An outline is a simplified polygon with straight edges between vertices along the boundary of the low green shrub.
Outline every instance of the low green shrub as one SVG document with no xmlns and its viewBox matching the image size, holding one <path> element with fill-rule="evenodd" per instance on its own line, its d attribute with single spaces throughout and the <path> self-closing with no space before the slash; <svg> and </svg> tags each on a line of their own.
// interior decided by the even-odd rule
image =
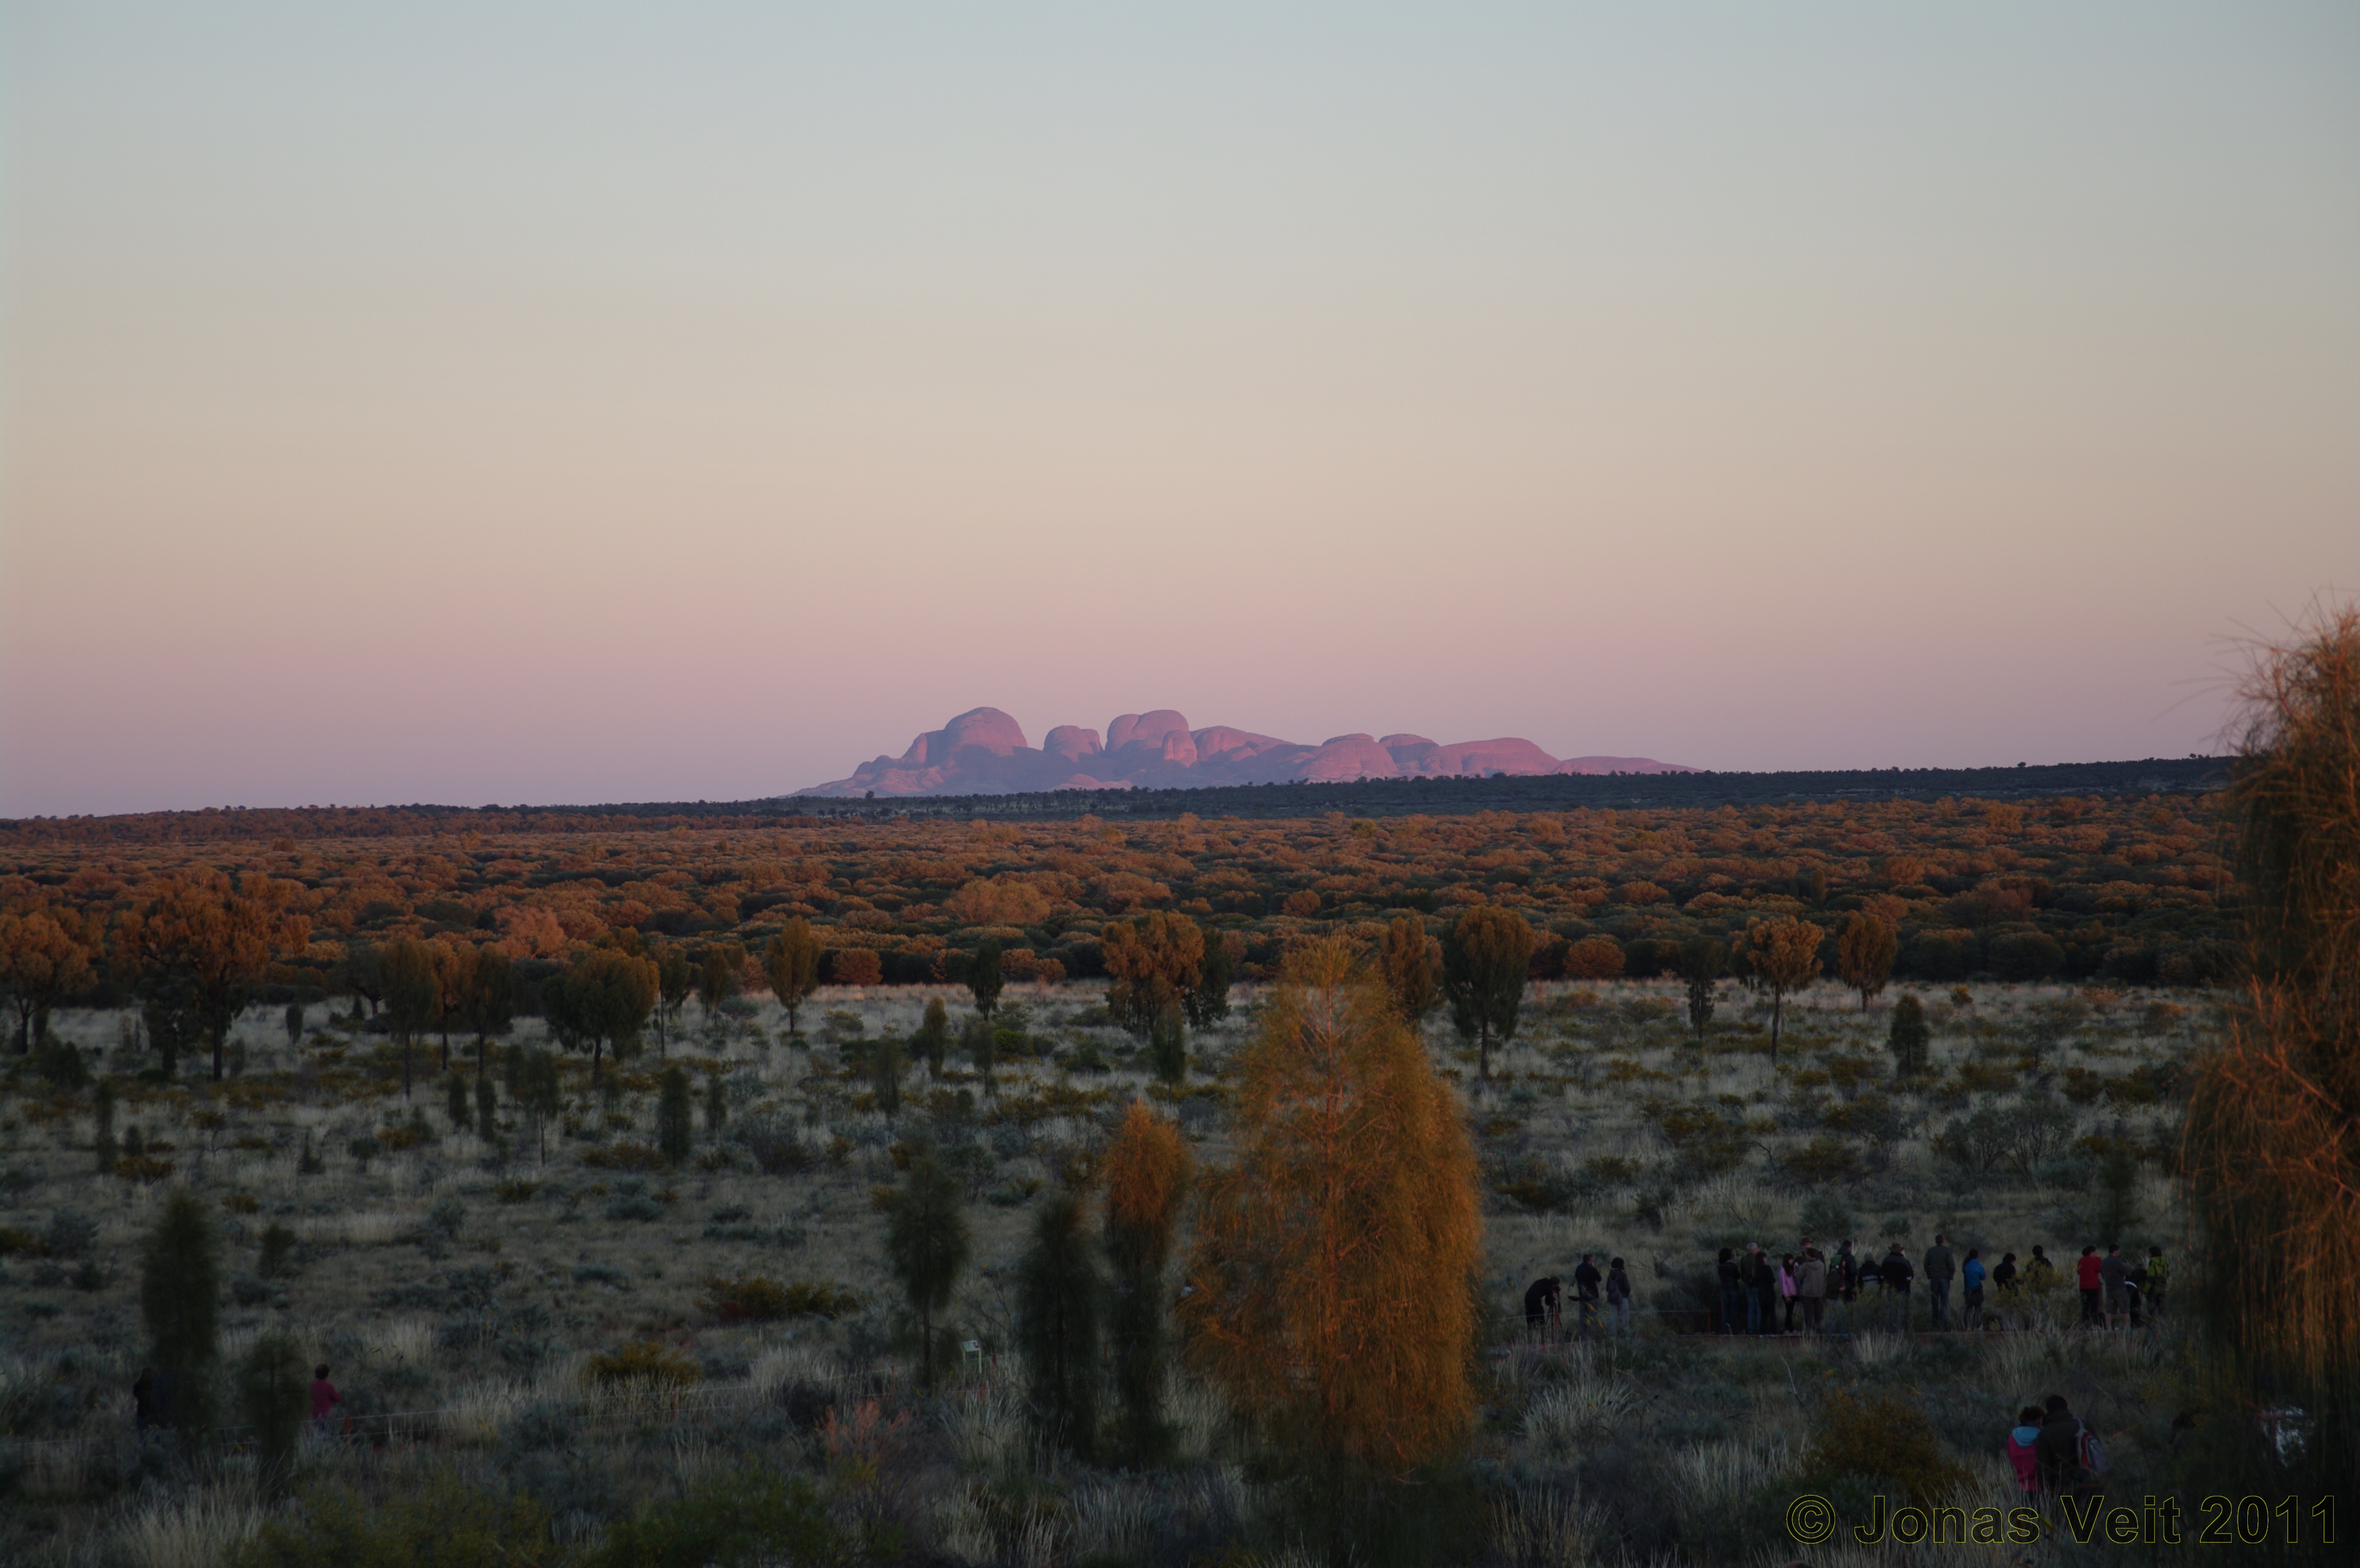
<svg viewBox="0 0 2360 1568">
<path fill-rule="evenodd" d="M 529 1496 L 496 1497 L 472 1490 L 447 1472 L 375 1505 L 348 1488 L 330 1487 L 306 1491 L 294 1508 L 269 1518 L 256 1535 L 228 1555 L 228 1568 L 475 1568 L 486 1563 L 526 1568 L 560 1563 L 568 1555 L 552 1541 L 547 1512 Z"/>
<path fill-rule="evenodd" d="M 748 1469 L 703 1481 L 674 1500 L 657 1504 L 609 1527 L 602 1548 L 592 1560 L 596 1568 L 729 1568 L 776 1562 L 817 1564 L 843 1560 L 848 1553 L 819 1496 L 810 1483 Z"/>
</svg>

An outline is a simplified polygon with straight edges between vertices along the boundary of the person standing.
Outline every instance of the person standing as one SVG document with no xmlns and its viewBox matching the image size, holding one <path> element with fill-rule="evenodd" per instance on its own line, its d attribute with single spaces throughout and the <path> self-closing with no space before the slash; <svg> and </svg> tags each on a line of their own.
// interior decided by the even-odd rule
<svg viewBox="0 0 2360 1568">
<path fill-rule="evenodd" d="M 1616 1255 L 1611 1261 L 1604 1288 L 1613 1333 L 1619 1337 L 1628 1337 L 1631 1333 L 1633 1288 L 1623 1259 Z"/>
<path fill-rule="evenodd" d="M 1962 1326 L 1970 1331 L 1982 1327 L 1985 1283 L 1987 1271 L 1979 1255 L 1979 1249 L 1970 1248 L 1961 1269 L 1961 1279 L 1964 1294 L 1963 1299 Z"/>
<path fill-rule="evenodd" d="M 1776 1280 L 1780 1301 L 1783 1308 L 1783 1332 L 1789 1335 L 1797 1332 L 1795 1321 L 1797 1288 L 1795 1274 L 1797 1259 L 1794 1254 L 1783 1255 L 1778 1267 Z"/>
<path fill-rule="evenodd" d="M 1849 1303 L 1856 1299 L 1859 1287 L 1859 1263 L 1853 1252 L 1852 1239 L 1846 1238 L 1840 1245 L 1834 1262 L 1834 1293 L 1842 1302 Z"/>
<path fill-rule="evenodd" d="M 1828 1266 L 1816 1249 L 1807 1247 L 1797 1267 L 1796 1281 L 1797 1298 L 1801 1304 L 1804 1332 L 1816 1336 L 1822 1332 L 1827 1285 Z"/>
<path fill-rule="evenodd" d="M 1524 1306 L 1528 1338 L 1545 1342 L 1549 1339 L 1551 1323 L 1557 1318 L 1561 1294 L 1561 1285 L 1558 1277 L 1544 1277 L 1532 1282 L 1524 1295 Z"/>
<path fill-rule="evenodd" d="M 2082 1313 L 2081 1321 L 2086 1326 L 2103 1327 L 2102 1264 L 2098 1258 L 2095 1245 L 2085 1245 L 2076 1264 L 2077 1286 L 2081 1295 Z"/>
<path fill-rule="evenodd" d="M 2079 1480 L 2078 1437 L 2081 1424 L 2061 1395 L 2052 1395 L 2046 1400 L 2040 1432 L 2035 1441 L 2036 1465 L 2040 1489 L 2053 1496 L 2071 1488 Z"/>
<path fill-rule="evenodd" d="M 1741 1269 L 1731 1247 L 1723 1247 L 1720 1251 L 1716 1266 L 1716 1274 L 1721 1295 L 1721 1332 L 1734 1336 L 1742 1321 L 1743 1288 Z"/>
<path fill-rule="evenodd" d="M 1915 1271 L 1898 1242 L 1894 1242 L 1881 1265 L 1880 1275 L 1885 1292 L 1894 1298 L 1893 1323 L 1896 1329 L 1907 1331 L 1910 1291 Z"/>
<path fill-rule="evenodd" d="M 311 1420 L 315 1432 L 324 1438 L 332 1433 L 334 1409 L 341 1401 L 341 1395 L 329 1379 L 331 1368 L 328 1364 L 318 1364 L 314 1370 L 314 1377 L 310 1388 L 310 1406 Z"/>
<path fill-rule="evenodd" d="M 1757 1336 L 1763 1332 L 1768 1262 L 1758 1243 L 1748 1243 L 1741 1268 L 1744 1287 L 1746 1334 Z"/>
<path fill-rule="evenodd" d="M 2144 1289 L 2149 1312 L 2159 1315 L 2163 1309 L 2169 1277 L 2169 1266 L 2158 1245 L 2151 1245 L 2146 1266 L 2146 1279 Z"/>
<path fill-rule="evenodd" d="M 2119 1243 L 2110 1243 L 2099 1271 L 2103 1296 L 2104 1325 L 2110 1329 L 2118 1326 L 2127 1326 L 2128 1302 L 2126 1292 L 2128 1264 L 2122 1256 Z"/>
<path fill-rule="evenodd" d="M 1602 1277 L 1594 1262 L 1594 1255 L 1584 1253 L 1573 1275 L 1579 1316 L 1579 1333 L 1585 1339 L 1596 1337 L 1599 1329 L 1598 1309 Z"/>
<path fill-rule="evenodd" d="M 1922 1265 L 1928 1287 L 1930 1319 L 1930 1326 L 1937 1330 L 1947 1329 L 1950 1286 L 1955 1271 L 1954 1256 L 1945 1236 L 1938 1234 L 1933 1244 L 1923 1255 Z"/>
<path fill-rule="evenodd" d="M 2053 1263 L 2047 1255 L 2043 1246 L 2037 1245 L 2031 1248 L 2031 1256 L 2024 1269 L 2024 1277 L 2027 1286 L 2036 1290 L 2045 1288 L 2047 1281 L 2055 1274 Z"/>
<path fill-rule="evenodd" d="M 157 1417 L 153 1398 L 157 1376 L 151 1368 L 142 1366 L 132 1386 L 136 1430 L 144 1432 L 156 1423 Z"/>
</svg>

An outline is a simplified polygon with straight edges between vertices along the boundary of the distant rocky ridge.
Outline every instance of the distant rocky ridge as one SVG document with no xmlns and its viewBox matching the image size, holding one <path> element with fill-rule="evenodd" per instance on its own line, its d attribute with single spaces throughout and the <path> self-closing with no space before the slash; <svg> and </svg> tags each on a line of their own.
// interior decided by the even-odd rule
<svg viewBox="0 0 2360 1568">
<path fill-rule="evenodd" d="M 1313 746 L 1221 726 L 1195 729 L 1174 709 L 1120 715 L 1103 735 L 1081 726 L 1058 725 L 1033 749 L 1015 718 L 993 707 L 977 707 L 917 738 L 901 758 L 880 756 L 845 779 L 796 792 L 804 796 L 844 797 L 1024 793 L 1067 789 L 1162 788 L 1408 777 L 1686 773 L 1696 770 L 1644 758 L 1590 756 L 1558 760 L 1524 739 L 1511 738 L 1441 744 L 1421 736 L 1347 734 Z"/>
</svg>

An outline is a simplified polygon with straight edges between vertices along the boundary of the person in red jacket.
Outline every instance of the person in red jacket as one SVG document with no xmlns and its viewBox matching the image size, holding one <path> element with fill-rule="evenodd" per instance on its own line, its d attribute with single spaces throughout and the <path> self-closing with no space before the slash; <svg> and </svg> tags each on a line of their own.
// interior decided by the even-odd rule
<svg viewBox="0 0 2360 1568">
<path fill-rule="evenodd" d="M 2104 1327 L 2102 1266 L 2094 1244 L 2084 1246 L 2076 1265 L 2077 1279 L 2082 1303 L 2082 1322 L 2088 1326 Z"/>
<path fill-rule="evenodd" d="M 316 1431 L 324 1437 L 332 1431 L 334 1407 L 341 1402 L 341 1395 L 329 1379 L 330 1366 L 324 1363 L 315 1366 L 315 1375 L 310 1389 L 310 1404 L 311 1419 Z"/>
</svg>

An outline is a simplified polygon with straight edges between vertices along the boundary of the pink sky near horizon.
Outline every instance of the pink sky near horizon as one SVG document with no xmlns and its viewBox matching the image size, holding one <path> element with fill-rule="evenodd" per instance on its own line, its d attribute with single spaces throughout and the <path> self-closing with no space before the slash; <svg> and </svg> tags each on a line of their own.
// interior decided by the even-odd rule
<svg viewBox="0 0 2360 1568">
<path fill-rule="evenodd" d="M 241 1 L 219 6 L 27 4 L 0 16 L 0 817 L 249 804 L 749 799 L 823 783 L 980 704 L 1045 731 L 1156 707 L 1298 740 L 1397 729 L 1731 769 L 2014 763 L 2186 754 L 2219 740 L 2240 637 L 2275 635 L 2318 594 L 2360 590 L 2360 12 L 2337 5 L 1994 6 L 1941 17 L 1874 7 L 1205 7 L 1159 18 L 1086 7 L 438 6 L 367 16 Z"/>
</svg>

